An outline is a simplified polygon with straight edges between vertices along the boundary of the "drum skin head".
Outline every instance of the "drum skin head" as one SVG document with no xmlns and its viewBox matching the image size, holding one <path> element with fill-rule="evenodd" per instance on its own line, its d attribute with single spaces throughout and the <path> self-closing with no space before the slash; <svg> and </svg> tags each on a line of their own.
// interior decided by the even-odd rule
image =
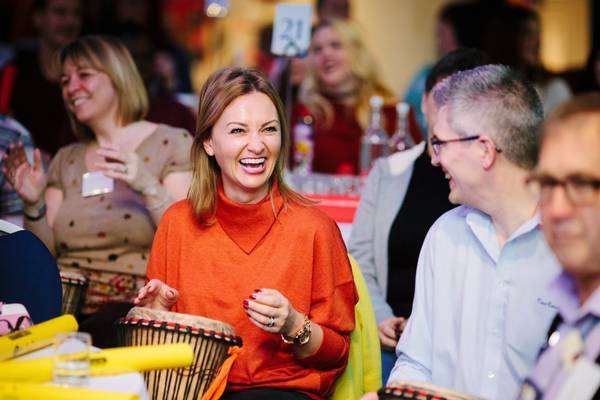
<svg viewBox="0 0 600 400">
<path fill-rule="evenodd" d="M 70 271 L 60 271 L 60 276 L 61 280 L 63 283 L 67 283 L 75 285 L 80 285 L 82 286 L 86 284 L 87 280 L 82 274 L 76 272 Z"/>
<path fill-rule="evenodd" d="M 196 328 L 203 329 L 208 331 L 221 332 L 231 336 L 235 336 L 235 330 L 229 325 L 222 322 L 210 319 L 204 317 L 186 314 L 153 309 L 142 307 L 134 307 L 127 313 L 127 318 L 133 318 L 147 320 L 166 321 Z"/>
</svg>

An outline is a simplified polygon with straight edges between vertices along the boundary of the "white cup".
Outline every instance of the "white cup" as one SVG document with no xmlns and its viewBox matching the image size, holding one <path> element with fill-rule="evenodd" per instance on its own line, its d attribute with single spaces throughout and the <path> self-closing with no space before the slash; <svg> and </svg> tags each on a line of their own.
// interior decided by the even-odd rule
<svg viewBox="0 0 600 400">
<path fill-rule="evenodd" d="M 65 386 L 81 386 L 87 384 L 90 376 L 90 365 L 91 337 L 89 333 L 81 332 L 71 332 L 69 333 L 62 333 L 55 336 L 54 349 L 54 355 L 53 382 L 58 385 Z"/>
</svg>

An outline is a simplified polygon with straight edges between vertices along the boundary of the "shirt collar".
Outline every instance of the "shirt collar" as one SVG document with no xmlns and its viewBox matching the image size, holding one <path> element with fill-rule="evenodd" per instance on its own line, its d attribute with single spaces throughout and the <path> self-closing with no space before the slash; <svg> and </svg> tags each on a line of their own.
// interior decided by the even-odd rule
<svg viewBox="0 0 600 400">
<path fill-rule="evenodd" d="M 250 254 L 256 246 L 265 236 L 268 233 L 275 222 L 283 206 L 283 200 L 278 190 L 276 181 L 271 189 L 274 207 L 272 206 L 270 192 L 259 202 L 255 204 L 243 204 L 235 202 L 225 196 L 222 183 L 218 184 L 218 195 L 216 213 L 216 217 L 219 224 L 230 239 L 238 245 L 246 254 Z"/>
<path fill-rule="evenodd" d="M 596 289 L 583 305 L 579 305 L 579 299 L 576 288 L 575 281 L 569 273 L 563 270 L 550 284 L 549 290 L 551 301 L 557 306 L 562 317 L 568 324 L 573 324 L 579 320 L 589 315 L 600 317 L 600 287 Z"/>
<path fill-rule="evenodd" d="M 466 222 L 472 232 L 477 239 L 494 262 L 498 262 L 500 255 L 501 249 L 498 243 L 495 226 L 490 216 L 478 209 L 465 207 L 464 213 Z M 540 216 L 538 211 L 534 216 L 527 220 L 517 228 L 504 244 L 505 246 L 510 242 L 536 229 L 540 226 Z"/>
</svg>

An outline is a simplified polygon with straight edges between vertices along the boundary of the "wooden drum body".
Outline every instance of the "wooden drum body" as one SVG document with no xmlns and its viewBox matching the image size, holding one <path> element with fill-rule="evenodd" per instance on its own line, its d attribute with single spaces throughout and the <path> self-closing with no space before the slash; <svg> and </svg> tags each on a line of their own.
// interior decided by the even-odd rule
<svg viewBox="0 0 600 400">
<path fill-rule="evenodd" d="M 63 294 L 62 309 L 63 314 L 71 314 L 76 316 L 78 313 L 82 304 L 87 284 L 86 278 L 82 275 L 75 272 L 60 271 L 60 275 Z"/>
<path fill-rule="evenodd" d="M 228 351 L 231 346 L 241 346 L 241 338 L 237 337 L 232 327 L 221 322 L 201 317 L 139 307 L 133 307 L 125 318 L 118 320 L 119 339 L 122 345 L 129 346 L 180 343 L 189 343 L 194 351 L 194 360 L 191 366 L 186 368 L 150 371 L 143 373 L 151 399 L 198 399 L 205 393 L 216 374 L 219 368 L 228 356 Z"/>
<path fill-rule="evenodd" d="M 478 400 L 477 397 L 451 390 L 439 386 L 424 382 L 419 382 L 402 381 L 398 382 L 392 382 L 387 386 L 378 391 L 379 400 L 397 400 L 401 399 L 420 400 Z"/>
</svg>

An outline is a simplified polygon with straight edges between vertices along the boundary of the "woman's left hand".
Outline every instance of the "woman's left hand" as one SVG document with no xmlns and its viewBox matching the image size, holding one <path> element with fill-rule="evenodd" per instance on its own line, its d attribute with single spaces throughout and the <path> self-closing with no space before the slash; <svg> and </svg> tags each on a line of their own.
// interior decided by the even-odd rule
<svg viewBox="0 0 600 400">
<path fill-rule="evenodd" d="M 258 289 L 243 301 L 243 305 L 251 322 L 259 328 L 271 333 L 280 334 L 287 336 L 293 336 L 297 331 L 301 329 L 303 322 L 303 315 L 294 309 L 289 300 L 278 291 L 274 289 L 262 288 L 264 289 Z"/>
<path fill-rule="evenodd" d="M 139 156 L 134 152 L 121 152 L 117 147 L 102 147 L 97 150 L 98 155 L 104 158 L 105 162 L 97 162 L 96 165 L 104 175 L 117 179 L 123 180 L 131 186 L 131 185 L 139 179 L 140 171 L 141 169 Z"/>
</svg>

